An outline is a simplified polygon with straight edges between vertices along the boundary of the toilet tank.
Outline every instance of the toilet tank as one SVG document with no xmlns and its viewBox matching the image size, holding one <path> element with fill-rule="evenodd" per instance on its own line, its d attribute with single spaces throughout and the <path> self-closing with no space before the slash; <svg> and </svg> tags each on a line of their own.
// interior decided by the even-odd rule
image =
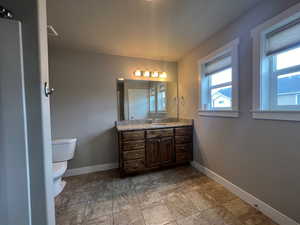
<svg viewBox="0 0 300 225">
<path fill-rule="evenodd" d="M 58 162 L 67 161 L 73 158 L 76 146 L 77 139 L 76 138 L 72 138 L 70 139 L 57 139 L 52 141 L 52 148 L 53 162 Z"/>
</svg>

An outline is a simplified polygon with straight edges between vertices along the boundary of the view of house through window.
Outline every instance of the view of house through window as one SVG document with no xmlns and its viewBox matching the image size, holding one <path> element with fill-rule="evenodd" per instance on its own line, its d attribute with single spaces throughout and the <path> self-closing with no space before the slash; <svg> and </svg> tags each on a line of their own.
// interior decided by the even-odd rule
<svg viewBox="0 0 300 225">
<path fill-rule="evenodd" d="M 232 105 L 232 84 L 231 86 L 232 78 L 232 67 L 228 68 L 210 75 L 210 98 L 211 102 L 210 103 L 212 108 L 230 108 Z"/>
<path fill-rule="evenodd" d="M 276 95 L 275 99 L 277 100 L 277 106 L 300 106 L 300 51 L 300 47 L 296 47 L 296 48 L 271 56 L 271 60 L 273 60 L 274 66 L 273 65 L 274 70 L 273 73 L 275 76 L 275 86 L 277 86 L 275 94 Z"/>
</svg>

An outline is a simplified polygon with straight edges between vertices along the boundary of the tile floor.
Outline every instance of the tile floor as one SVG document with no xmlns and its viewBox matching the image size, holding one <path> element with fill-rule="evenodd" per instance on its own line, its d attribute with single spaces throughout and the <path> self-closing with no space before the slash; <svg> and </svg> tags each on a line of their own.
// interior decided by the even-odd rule
<svg viewBox="0 0 300 225">
<path fill-rule="evenodd" d="M 67 185 L 64 191 L 56 199 L 56 209 L 57 225 L 275 225 L 275 223 L 228 191 L 222 186 L 190 167 L 182 167 L 178 168 L 131 177 L 120 179 L 116 171 L 101 172 L 67 178 Z"/>
</svg>

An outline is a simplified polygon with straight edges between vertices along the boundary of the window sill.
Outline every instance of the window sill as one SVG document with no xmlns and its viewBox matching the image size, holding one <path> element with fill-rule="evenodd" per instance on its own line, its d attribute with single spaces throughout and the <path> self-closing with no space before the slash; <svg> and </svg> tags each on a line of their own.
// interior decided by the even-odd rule
<svg viewBox="0 0 300 225">
<path fill-rule="evenodd" d="M 239 116 L 239 111 L 227 110 L 199 110 L 199 116 L 214 117 L 221 117 L 238 118 Z"/>
<path fill-rule="evenodd" d="M 291 121 L 300 121 L 300 111 L 271 111 L 265 110 L 267 111 L 252 111 L 252 115 L 254 119 L 271 120 Z"/>
</svg>

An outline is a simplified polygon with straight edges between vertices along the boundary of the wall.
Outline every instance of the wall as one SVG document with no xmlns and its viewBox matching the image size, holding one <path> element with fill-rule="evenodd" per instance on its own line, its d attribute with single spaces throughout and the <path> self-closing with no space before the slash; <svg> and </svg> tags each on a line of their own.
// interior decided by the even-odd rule
<svg viewBox="0 0 300 225">
<path fill-rule="evenodd" d="M 116 132 L 114 128 L 114 123 L 117 119 L 117 78 L 121 77 L 126 78 L 132 78 L 131 75 L 137 69 L 147 69 L 151 71 L 166 71 L 169 75 L 168 81 L 177 81 L 177 63 L 164 62 L 133 58 L 116 56 L 71 50 L 52 48 L 50 47 L 49 51 L 50 77 L 52 85 L 56 90 L 51 100 L 52 121 L 53 135 L 54 138 L 63 138 L 78 137 L 78 143 L 74 159 L 70 161 L 69 168 L 76 168 L 108 163 L 114 163 L 118 162 L 118 158 Z"/>
<path fill-rule="evenodd" d="M 196 133 L 195 138 L 195 160 L 219 174 L 248 192 L 254 195 L 290 217 L 300 222 L 300 216 L 299 211 L 300 207 L 299 196 L 300 184 L 299 165 L 300 153 L 299 149 L 300 141 L 299 136 L 300 124 L 293 122 L 254 120 L 250 112 L 252 104 L 252 43 L 250 33 L 251 29 L 281 12 L 299 1 L 295 0 L 264 0 L 256 7 L 227 27 L 214 35 L 208 40 L 201 44 L 180 60 L 178 67 L 179 75 L 179 95 L 184 96 L 185 101 L 180 110 L 180 117 L 195 118 Z M 240 60 L 240 94 L 239 98 L 240 108 L 240 117 L 235 119 L 225 118 L 199 117 L 197 114 L 199 98 L 199 81 L 197 67 L 197 61 L 237 37 L 240 38 L 239 56 Z"/>
<path fill-rule="evenodd" d="M 30 191 L 31 213 L 32 225 L 55 225 L 54 202 L 52 194 L 52 163 L 51 142 L 49 121 L 47 107 L 48 103 L 48 99 L 44 97 L 42 89 L 44 80 L 48 78 L 47 42 L 46 19 L 46 0 L 29 0 L 25 1 L 13 0 L 0 0 L 0 5 L 4 6 L 11 10 L 15 15 L 15 19 L 21 21 L 22 25 L 23 58 L 24 64 L 24 76 L 25 96 L 27 116 L 28 149 L 30 182 Z"/>
</svg>

